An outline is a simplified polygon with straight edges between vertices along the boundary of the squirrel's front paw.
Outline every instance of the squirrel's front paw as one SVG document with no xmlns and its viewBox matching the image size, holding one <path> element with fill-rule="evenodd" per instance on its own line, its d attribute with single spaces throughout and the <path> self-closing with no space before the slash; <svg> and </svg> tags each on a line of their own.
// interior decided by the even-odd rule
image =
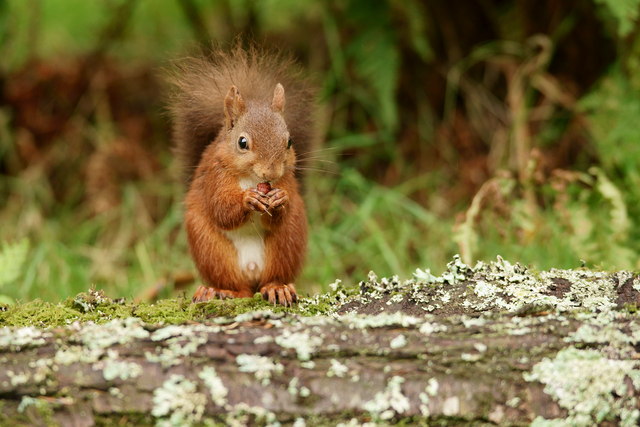
<svg viewBox="0 0 640 427">
<path fill-rule="evenodd" d="M 287 191 L 282 189 L 273 189 L 266 195 L 268 198 L 268 205 L 269 209 L 273 210 L 281 208 L 285 206 L 289 202 L 289 197 Z"/>
<path fill-rule="evenodd" d="M 247 208 L 259 212 L 267 212 L 269 205 L 269 198 L 265 195 L 261 193 L 256 189 L 252 188 L 245 190 L 243 197 L 243 205 Z"/>
</svg>

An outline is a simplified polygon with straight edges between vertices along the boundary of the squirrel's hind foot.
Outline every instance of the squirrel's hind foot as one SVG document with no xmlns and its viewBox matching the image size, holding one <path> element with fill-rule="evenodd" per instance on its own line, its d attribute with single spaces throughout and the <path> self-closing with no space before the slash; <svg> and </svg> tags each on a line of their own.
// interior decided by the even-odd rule
<svg viewBox="0 0 640 427">
<path fill-rule="evenodd" d="M 202 285 L 198 288 L 194 294 L 194 295 L 191 301 L 195 303 L 208 301 L 212 299 L 242 298 L 249 298 L 253 296 L 252 292 L 244 291 L 235 291 L 223 289 L 216 288 Z"/>
<path fill-rule="evenodd" d="M 260 288 L 259 292 L 262 294 L 263 298 L 273 304 L 278 303 L 285 306 L 292 306 L 297 300 L 297 294 L 293 284 L 284 284 L 276 282 L 270 282 Z"/>
</svg>

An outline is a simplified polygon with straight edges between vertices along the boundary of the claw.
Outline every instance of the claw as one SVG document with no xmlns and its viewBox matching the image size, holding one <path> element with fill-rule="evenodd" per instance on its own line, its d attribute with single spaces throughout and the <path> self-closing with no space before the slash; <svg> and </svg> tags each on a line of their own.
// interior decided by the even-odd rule
<svg viewBox="0 0 640 427">
<path fill-rule="evenodd" d="M 292 306 L 297 300 L 297 295 L 293 284 L 283 284 L 275 282 L 271 282 L 261 287 L 260 292 L 265 300 L 273 304 L 277 303 L 288 307 Z"/>
<path fill-rule="evenodd" d="M 283 291 L 284 296 L 285 300 L 286 301 L 288 302 L 288 306 L 292 306 L 293 300 L 293 298 L 290 291 L 288 287 L 285 287 Z"/>
<path fill-rule="evenodd" d="M 269 201 L 267 197 L 260 193 L 255 189 L 246 189 L 243 198 L 243 202 L 247 208 L 255 211 L 262 212 L 268 212 L 268 207 Z"/>
<path fill-rule="evenodd" d="M 196 291 L 192 299 L 193 303 L 205 302 L 214 299 L 224 299 L 237 298 L 250 297 L 252 296 L 251 292 L 245 291 L 235 291 L 223 289 L 216 288 L 207 286 L 200 286 Z"/>
<path fill-rule="evenodd" d="M 279 189 L 275 189 L 266 194 L 269 199 L 268 204 L 270 209 L 275 209 L 283 207 L 287 203 L 289 199 L 288 194 L 285 190 Z"/>
</svg>

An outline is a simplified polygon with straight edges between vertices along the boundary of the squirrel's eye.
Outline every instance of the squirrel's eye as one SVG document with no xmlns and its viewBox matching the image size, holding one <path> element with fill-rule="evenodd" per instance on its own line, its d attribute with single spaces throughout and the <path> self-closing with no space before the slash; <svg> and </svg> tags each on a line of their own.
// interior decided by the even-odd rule
<svg viewBox="0 0 640 427">
<path fill-rule="evenodd" d="M 244 150 L 248 149 L 248 142 L 246 137 L 242 136 L 238 139 L 238 145 L 240 149 Z"/>
<path fill-rule="evenodd" d="M 287 147 L 288 149 L 291 148 L 291 147 L 293 143 L 293 141 L 290 137 L 288 140 Z"/>
</svg>

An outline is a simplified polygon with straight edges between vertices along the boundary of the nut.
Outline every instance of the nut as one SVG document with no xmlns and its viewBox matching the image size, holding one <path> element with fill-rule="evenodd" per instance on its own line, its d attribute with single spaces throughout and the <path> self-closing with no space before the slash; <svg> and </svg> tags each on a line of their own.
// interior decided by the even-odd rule
<svg viewBox="0 0 640 427">
<path fill-rule="evenodd" d="M 270 192 L 272 188 L 269 182 L 263 182 L 257 184 L 257 190 L 262 193 L 265 194 L 269 193 Z"/>
</svg>

